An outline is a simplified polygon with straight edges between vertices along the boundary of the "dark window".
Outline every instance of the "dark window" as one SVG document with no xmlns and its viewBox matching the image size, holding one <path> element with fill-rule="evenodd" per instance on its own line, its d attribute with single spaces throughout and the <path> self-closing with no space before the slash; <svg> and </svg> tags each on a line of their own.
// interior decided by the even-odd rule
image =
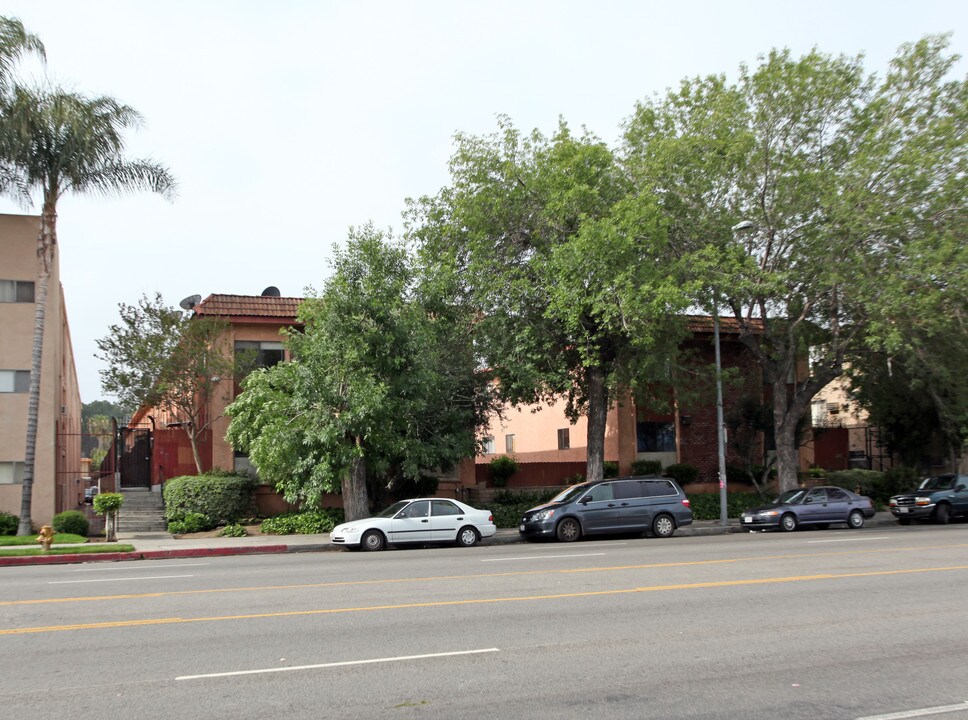
<svg viewBox="0 0 968 720">
<path fill-rule="evenodd" d="M 831 501 L 840 501 L 849 500 L 850 498 L 846 493 L 841 490 L 837 488 L 828 488 L 826 492 L 827 492 L 827 498 Z"/>
<path fill-rule="evenodd" d="M 673 422 L 638 421 L 637 426 L 637 452 L 675 452 L 675 428 Z"/>
<path fill-rule="evenodd" d="M 430 501 L 418 501 L 412 503 L 401 512 L 401 517 L 410 518 L 423 518 L 429 516 L 430 506 Z"/>
<path fill-rule="evenodd" d="M 558 447 L 559 450 L 570 449 L 570 435 L 569 428 L 557 429 Z"/>
<path fill-rule="evenodd" d="M 0 302 L 11 303 L 34 303 L 34 282 L 30 281 L 8 280 L 0 280 Z"/>
<path fill-rule="evenodd" d="M 450 502 L 445 500 L 432 500 L 432 514 L 435 516 L 450 516 L 461 515 L 462 513 L 461 509 L 457 506 Z"/>
<path fill-rule="evenodd" d="M 678 494 L 671 482 L 664 480 L 657 480 L 653 481 L 643 481 L 646 491 L 646 496 L 651 497 L 658 497 L 676 495 Z"/>
<path fill-rule="evenodd" d="M 812 503 L 822 503 L 827 501 L 827 496 L 825 490 L 821 489 L 812 489 L 808 494 L 806 500 Z"/>
<path fill-rule="evenodd" d="M 604 483 L 593 487 L 586 496 L 589 501 L 602 501 L 613 500 L 614 498 L 612 483 Z"/>
<path fill-rule="evenodd" d="M 613 483 L 615 499 L 633 499 L 645 496 L 645 492 L 640 481 L 634 480 L 627 480 Z"/>
<path fill-rule="evenodd" d="M 257 341 L 235 341 L 235 353 L 240 372 L 243 377 L 256 369 L 269 368 L 283 361 L 285 353 L 283 343 L 279 342 Z"/>
</svg>

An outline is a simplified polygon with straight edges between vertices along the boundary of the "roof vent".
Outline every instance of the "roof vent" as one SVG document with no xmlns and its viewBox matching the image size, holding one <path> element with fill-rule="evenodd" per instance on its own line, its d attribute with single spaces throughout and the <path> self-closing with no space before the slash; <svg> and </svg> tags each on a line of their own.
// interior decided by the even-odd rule
<svg viewBox="0 0 968 720">
<path fill-rule="evenodd" d="M 281 295 L 280 291 L 277 287 L 273 286 L 269 286 L 263 290 L 261 295 L 265 297 L 280 297 Z"/>
</svg>

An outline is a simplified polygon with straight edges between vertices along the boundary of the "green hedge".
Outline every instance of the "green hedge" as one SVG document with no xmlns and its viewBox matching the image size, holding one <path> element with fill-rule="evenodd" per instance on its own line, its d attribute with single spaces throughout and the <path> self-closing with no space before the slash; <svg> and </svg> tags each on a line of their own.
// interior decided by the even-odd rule
<svg viewBox="0 0 968 720">
<path fill-rule="evenodd" d="M 208 529 L 221 525 L 233 523 L 239 519 L 252 515 L 252 493 L 256 482 L 248 476 L 232 475 L 220 472 L 193 476 L 184 476 L 173 478 L 166 483 L 164 488 L 165 516 L 169 522 L 183 522 L 188 514 L 194 513 L 206 516 L 211 524 Z"/>
<path fill-rule="evenodd" d="M 560 492 L 563 488 L 557 487 L 542 491 L 533 491 L 515 492 L 507 490 L 496 493 L 486 508 L 493 514 L 495 523 L 498 528 L 517 528 L 523 513 L 532 508 L 545 503 Z"/>
<path fill-rule="evenodd" d="M 52 527 L 55 533 L 66 533 L 87 537 L 89 530 L 89 521 L 83 512 L 75 510 L 69 510 L 56 514 L 53 518 L 52 523 Z"/>
<path fill-rule="evenodd" d="M 168 532 L 175 535 L 208 531 L 216 527 L 218 524 L 213 522 L 210 517 L 202 513 L 190 512 L 184 514 L 180 520 L 169 520 L 167 523 Z"/>
<path fill-rule="evenodd" d="M 262 532 L 268 534 L 316 534 L 330 532 L 337 525 L 343 522 L 344 516 L 342 508 L 325 508 L 320 510 L 284 513 L 264 520 L 260 526 Z"/>
<path fill-rule="evenodd" d="M 677 481 L 679 485 L 684 485 L 696 482 L 698 478 L 699 472 L 698 468 L 692 465 L 681 463 L 683 464 L 673 464 L 666 467 L 663 472 L 665 476 L 670 477 Z"/>
<path fill-rule="evenodd" d="M 719 493 L 696 493 L 687 495 L 693 514 L 694 520 L 719 520 L 721 516 L 721 502 Z M 727 516 L 733 518 L 739 517 L 746 510 L 762 505 L 768 502 L 755 493 L 727 493 Z"/>
<path fill-rule="evenodd" d="M 831 485 L 836 485 L 866 495 L 879 504 L 886 504 L 893 495 L 913 489 L 918 486 L 918 474 L 913 468 L 898 467 L 884 472 L 861 469 L 855 469 L 831 472 L 827 474 L 825 482 Z"/>
<path fill-rule="evenodd" d="M 631 474 L 634 476 L 647 476 L 660 475 L 662 472 L 662 462 L 659 460 L 635 460 L 631 466 Z"/>
<path fill-rule="evenodd" d="M 0 535 L 15 535 L 19 525 L 19 519 L 15 516 L 6 512 L 0 511 Z"/>
</svg>

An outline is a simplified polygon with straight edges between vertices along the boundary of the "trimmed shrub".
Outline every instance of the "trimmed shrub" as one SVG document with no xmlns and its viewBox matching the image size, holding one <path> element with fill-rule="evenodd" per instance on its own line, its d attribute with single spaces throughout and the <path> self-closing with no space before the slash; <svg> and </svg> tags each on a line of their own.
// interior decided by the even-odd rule
<svg viewBox="0 0 968 720">
<path fill-rule="evenodd" d="M 500 528 L 517 528 L 521 517 L 526 510 L 545 503 L 560 492 L 560 488 L 550 488 L 545 491 L 527 491 L 519 493 L 507 490 L 496 493 L 486 508 L 493 514 L 496 526 Z"/>
<path fill-rule="evenodd" d="M 244 537 L 248 535 L 246 528 L 240 524 L 231 524 L 222 528 L 218 536 L 227 537 Z"/>
<path fill-rule="evenodd" d="M 337 525 L 343 522 L 344 516 L 342 508 L 325 508 L 317 510 L 285 513 L 263 520 L 260 526 L 261 532 L 268 534 L 316 534 L 330 532 Z"/>
<path fill-rule="evenodd" d="M 717 520 L 721 519 L 720 495 L 716 493 L 695 493 L 687 496 L 690 501 L 690 505 L 695 520 Z M 755 493 L 727 493 L 727 516 L 731 518 L 739 517 L 744 511 L 764 504 L 765 500 Z"/>
<path fill-rule="evenodd" d="M 252 514 L 252 494 L 255 482 L 251 477 L 218 472 L 195 476 L 182 476 L 169 480 L 164 486 L 165 516 L 168 521 L 183 521 L 190 512 L 208 517 L 211 524 L 208 529 L 224 524 L 229 524 Z"/>
<path fill-rule="evenodd" d="M 660 460 L 635 460 L 631 466 L 631 473 L 635 476 L 645 476 L 660 475 L 662 472 L 662 464 Z"/>
<path fill-rule="evenodd" d="M 683 463 L 668 465 L 664 471 L 664 475 L 672 478 L 678 482 L 681 486 L 690 483 L 694 483 L 698 479 L 699 471 L 695 466 Z"/>
<path fill-rule="evenodd" d="M 603 478 L 616 478 L 619 474 L 619 466 L 618 462 L 612 461 L 603 461 Z"/>
<path fill-rule="evenodd" d="M 508 456 L 500 456 L 490 460 L 489 467 L 493 483 L 495 487 L 504 487 L 509 479 L 518 471 L 519 467 L 518 463 L 515 459 Z"/>
<path fill-rule="evenodd" d="M 19 526 L 19 519 L 15 516 L 6 512 L 0 511 L 0 535 L 5 536 L 10 536 L 15 535 Z"/>
<path fill-rule="evenodd" d="M 827 475 L 827 481 L 831 484 L 841 486 L 868 496 L 877 503 L 886 504 L 892 495 L 914 489 L 918 484 L 918 474 L 914 469 L 901 466 L 884 472 L 860 469 L 856 469 L 833 472 Z"/>
<path fill-rule="evenodd" d="M 53 517 L 52 526 L 55 533 L 66 533 L 87 537 L 89 530 L 89 522 L 86 516 L 82 512 L 75 510 L 69 510 L 57 514 Z"/>
</svg>

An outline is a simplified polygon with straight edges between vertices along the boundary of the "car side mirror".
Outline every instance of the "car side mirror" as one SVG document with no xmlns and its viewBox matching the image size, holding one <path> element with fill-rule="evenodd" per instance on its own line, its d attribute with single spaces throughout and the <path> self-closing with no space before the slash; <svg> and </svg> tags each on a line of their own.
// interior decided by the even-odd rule
<svg viewBox="0 0 968 720">
<path fill-rule="evenodd" d="M 586 495 L 579 502 L 579 504 L 586 505 L 591 500 L 590 496 Z"/>
<path fill-rule="evenodd" d="M 804 499 L 804 504 L 809 504 L 813 502 L 813 498 L 812 497 L 808 497 Z"/>
<path fill-rule="evenodd" d="M 967 486 L 963 484 L 959 484 L 956 488 L 956 492 L 961 492 L 965 490 Z"/>
</svg>

